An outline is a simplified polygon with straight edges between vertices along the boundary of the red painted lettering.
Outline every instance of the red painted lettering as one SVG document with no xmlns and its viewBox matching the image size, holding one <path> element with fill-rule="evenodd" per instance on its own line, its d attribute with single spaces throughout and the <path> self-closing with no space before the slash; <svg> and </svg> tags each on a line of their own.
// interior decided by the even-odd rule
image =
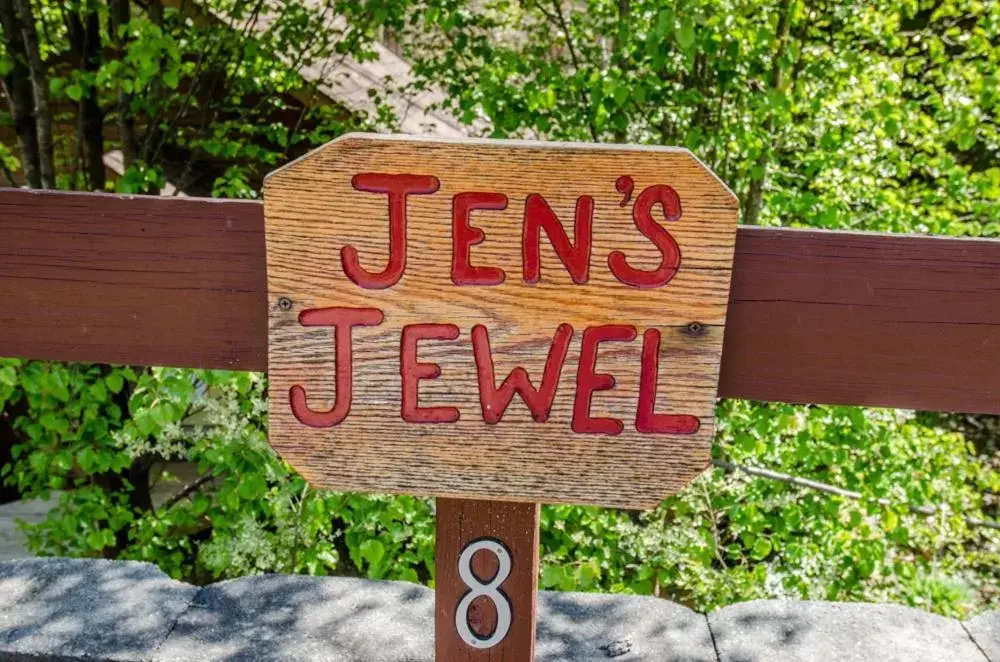
<svg viewBox="0 0 1000 662">
<path fill-rule="evenodd" d="M 613 389 L 616 379 L 610 374 L 595 372 L 597 355 L 599 344 L 606 341 L 633 341 L 637 335 L 635 327 L 623 325 L 606 325 L 586 328 L 583 335 L 576 382 L 576 393 L 571 426 L 574 432 L 584 434 L 597 434 L 616 435 L 622 432 L 624 425 L 619 419 L 590 416 L 591 399 L 594 392 Z"/>
<path fill-rule="evenodd" d="M 651 271 L 638 270 L 628 265 L 625 255 L 620 251 L 613 251 L 608 258 L 608 264 L 611 271 L 620 282 L 639 288 L 655 288 L 666 284 L 673 278 L 679 267 L 681 260 L 680 250 L 676 241 L 667 230 L 656 222 L 651 213 L 653 206 L 660 203 L 667 221 L 677 221 L 682 214 L 680 199 L 675 190 L 668 185 L 656 185 L 648 187 L 640 193 L 633 207 L 632 213 L 634 224 L 641 233 L 653 242 L 661 254 L 661 262 L 659 267 Z"/>
<path fill-rule="evenodd" d="M 330 410 L 317 412 L 308 407 L 305 389 L 299 385 L 293 385 L 289 391 L 291 409 L 297 420 L 306 425 L 319 428 L 326 428 L 335 426 L 344 420 L 350 411 L 352 396 L 352 328 L 356 326 L 378 326 L 383 320 L 384 316 L 380 310 L 372 308 L 353 308 L 329 307 L 301 311 L 299 318 L 300 323 L 304 326 L 335 326 L 336 391 L 334 405 Z"/>
<path fill-rule="evenodd" d="M 416 423 L 449 423 L 459 420 L 459 410 L 452 406 L 420 407 L 418 389 L 420 380 L 437 378 L 441 373 L 440 365 L 431 362 L 423 363 L 417 361 L 417 341 L 428 339 L 453 340 L 459 338 L 459 330 L 456 325 L 427 323 L 406 325 L 402 330 L 400 357 L 400 370 L 402 385 L 401 417 L 407 422 Z"/>
<path fill-rule="evenodd" d="M 691 415 L 671 415 L 654 413 L 657 389 L 661 335 L 658 329 L 646 329 L 643 338 L 639 398 L 635 423 L 637 432 L 655 434 L 676 434 L 683 435 L 694 434 L 700 427 L 700 419 Z"/>
<path fill-rule="evenodd" d="M 634 179 L 628 175 L 623 175 L 616 180 L 615 186 L 617 191 L 623 195 L 623 199 L 619 204 L 620 207 L 624 207 L 630 200 L 634 189 Z"/>
<path fill-rule="evenodd" d="M 388 193 L 389 225 L 389 259 L 386 268 L 378 273 L 372 273 L 361 267 L 357 249 L 350 245 L 342 247 L 341 256 L 343 269 L 348 278 L 361 287 L 368 289 L 382 289 L 390 287 L 398 282 L 404 272 L 406 263 L 406 204 L 408 195 L 425 195 L 434 193 L 439 189 L 440 183 L 436 177 L 424 175 L 373 173 L 361 173 L 352 177 L 352 186 L 358 190 L 376 193 Z"/>
<path fill-rule="evenodd" d="M 535 390 L 525 369 L 518 366 L 509 374 L 497 390 L 495 383 L 494 367 L 487 328 L 482 325 L 473 326 L 472 333 L 474 353 L 477 369 L 481 404 L 484 422 L 494 425 L 501 420 L 515 393 L 519 393 L 536 421 L 543 422 L 548 419 L 573 331 L 569 324 L 561 324 L 556 331 L 545 365 L 540 387 Z"/>
<path fill-rule="evenodd" d="M 505 194 L 491 192 L 462 192 L 453 197 L 453 227 L 452 280 L 456 285 L 497 285 L 505 280 L 505 272 L 498 267 L 477 266 L 471 265 L 471 247 L 485 241 L 485 233 L 479 228 L 470 225 L 470 215 L 472 210 L 504 210 L 507 206 L 508 200 Z"/>
<path fill-rule="evenodd" d="M 554 249 L 569 273 L 574 283 L 583 284 L 587 282 L 588 278 L 592 241 L 592 226 L 594 207 L 594 199 L 590 196 L 582 196 L 577 199 L 575 214 L 575 247 L 570 242 L 565 230 L 544 198 L 537 194 L 531 194 L 526 198 L 522 238 L 523 270 L 523 278 L 526 283 L 533 284 L 540 281 L 540 254 L 541 230 L 544 229 Z"/>
</svg>

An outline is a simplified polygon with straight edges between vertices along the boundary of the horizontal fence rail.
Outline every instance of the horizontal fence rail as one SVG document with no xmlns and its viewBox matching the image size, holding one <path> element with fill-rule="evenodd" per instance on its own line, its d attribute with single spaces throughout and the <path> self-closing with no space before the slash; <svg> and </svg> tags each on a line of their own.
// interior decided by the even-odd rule
<svg viewBox="0 0 1000 662">
<path fill-rule="evenodd" d="M 741 227 L 738 236 L 718 395 L 771 401 L 847 404 L 1000 414 L 1000 241 Z M 95 362 L 264 371 L 267 367 L 267 302 L 263 212 L 261 203 L 187 198 L 132 197 L 0 189 L 0 356 Z"/>
</svg>

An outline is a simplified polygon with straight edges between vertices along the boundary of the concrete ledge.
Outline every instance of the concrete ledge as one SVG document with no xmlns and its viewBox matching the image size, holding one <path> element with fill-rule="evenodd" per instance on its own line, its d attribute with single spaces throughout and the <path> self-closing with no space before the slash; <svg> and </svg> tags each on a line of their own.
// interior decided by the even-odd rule
<svg viewBox="0 0 1000 662">
<path fill-rule="evenodd" d="M 985 662 L 985 657 L 959 621 L 902 606 L 856 603 L 754 601 L 730 606 L 712 614 L 708 618 L 721 660 L 739 660 L 749 662 L 869 662 L 923 662 L 970 661 Z"/>
<path fill-rule="evenodd" d="M 274 575 L 242 578 L 198 589 L 169 579 L 154 566 L 142 563 L 60 559 L 32 559 L 0 563 L 0 660 L 60 662 L 322 660 L 340 662 L 396 662 L 433 660 L 433 591 L 408 583 Z M 674 603 L 648 597 L 542 592 L 539 597 L 537 661 L 615 660 L 619 662 L 858 662 L 1000 662 L 1000 612 L 984 615 L 964 623 L 900 606 L 838 603 L 758 601 L 729 606 L 706 617 Z"/>
<path fill-rule="evenodd" d="M 681 605 L 653 597 L 551 592 L 544 591 L 539 594 L 538 622 L 536 632 L 536 660 L 548 662 L 571 660 L 601 660 L 675 662 L 717 662 L 711 634 L 705 617 Z"/>
<path fill-rule="evenodd" d="M 153 651 L 161 645 L 198 592 L 197 588 L 172 580 L 155 566 L 147 563 L 67 559 L 27 559 L 0 563 L 0 659 L 13 662 L 23 660 L 42 661 L 110 660 L 126 662 L 150 660 Z"/>
<path fill-rule="evenodd" d="M 991 662 L 1000 662 L 1000 610 L 978 616 L 964 623 L 966 630 Z"/>
<path fill-rule="evenodd" d="M 375 582 L 346 578 L 329 579 L 300 576 L 265 575 L 237 579 L 205 587 L 197 596 L 155 658 L 164 662 L 185 662 L 193 660 L 429 660 L 433 658 L 432 634 L 433 592 L 421 586 L 399 582 Z"/>
</svg>

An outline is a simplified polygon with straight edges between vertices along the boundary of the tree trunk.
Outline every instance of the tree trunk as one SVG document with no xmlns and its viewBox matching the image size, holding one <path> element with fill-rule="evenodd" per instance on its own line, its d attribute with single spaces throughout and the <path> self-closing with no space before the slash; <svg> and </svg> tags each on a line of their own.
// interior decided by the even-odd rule
<svg viewBox="0 0 1000 662">
<path fill-rule="evenodd" d="M 767 178 L 767 173 L 771 155 L 771 146 L 775 126 L 773 109 L 769 114 L 766 126 L 767 143 L 763 147 L 755 162 L 753 170 L 757 172 L 757 177 L 752 176 L 745 204 L 743 222 L 748 225 L 758 225 L 759 216 L 762 206 L 762 196 Z M 771 70 L 771 89 L 781 92 L 786 88 L 786 81 L 781 61 L 786 53 L 789 39 L 791 19 L 791 0 L 783 0 L 781 4 L 777 33 L 778 43 L 773 58 Z"/>
<path fill-rule="evenodd" d="M 105 148 L 103 131 L 104 115 L 100 108 L 96 87 L 92 87 L 89 94 L 83 99 L 83 113 L 84 133 L 87 149 L 89 181 L 91 190 L 103 191 L 106 183 L 106 170 L 103 160 Z M 97 11 L 90 11 L 87 16 L 85 34 L 85 70 L 96 73 L 100 69 L 102 62 L 102 48 L 100 32 L 100 20 Z"/>
<path fill-rule="evenodd" d="M 624 52 L 630 33 L 630 0 L 618 0 L 618 24 L 615 36 L 612 41 L 612 62 L 624 75 L 628 68 L 628 58 Z M 614 133 L 616 143 L 625 143 L 628 137 L 626 129 L 616 128 Z"/>
<path fill-rule="evenodd" d="M 120 136 L 124 168 L 128 169 L 136 160 L 138 155 L 138 141 L 136 136 L 134 116 L 132 112 L 132 95 L 125 92 L 123 88 L 119 85 L 117 106 L 118 110 L 117 122 Z M 109 0 L 109 31 L 116 54 L 116 58 L 124 60 L 128 37 L 119 31 L 130 22 L 130 5 L 129 0 Z M 148 9 L 151 17 L 158 25 L 162 25 L 162 5 L 152 1 Z"/>
<path fill-rule="evenodd" d="M 149 0 L 146 4 L 146 10 L 150 20 L 162 28 L 164 23 L 164 6 L 162 0 Z"/>
<path fill-rule="evenodd" d="M 52 124 L 52 116 L 49 101 L 49 84 L 44 65 L 41 58 L 34 14 L 29 0 L 13 0 L 27 59 L 34 105 L 34 117 L 36 126 L 39 164 L 40 182 L 42 188 L 55 188 L 55 178 Z"/>
<path fill-rule="evenodd" d="M 21 156 L 22 166 L 28 185 L 32 188 L 41 188 L 42 184 L 36 125 L 30 80 L 30 73 L 27 67 L 27 58 L 14 0 L 0 0 L 0 23 L 3 29 L 7 50 L 13 64 L 11 72 L 2 79 L 4 93 L 11 105 Z"/>
<path fill-rule="evenodd" d="M 104 140 L 103 129 L 104 115 L 100 107 L 96 87 L 88 87 L 80 101 L 79 112 L 79 141 L 84 148 L 88 186 L 90 190 L 103 191 L 106 183 L 106 171 L 103 160 L 104 148 Z M 70 13 L 66 18 L 67 28 L 71 47 L 80 69 L 92 74 L 100 69 L 102 58 L 99 16 L 95 10 L 88 10 L 85 15 Z"/>
<path fill-rule="evenodd" d="M 22 442 L 14 428 L 14 421 L 27 414 L 27 404 L 23 396 L 16 404 L 8 402 L 5 409 L 0 409 L 0 467 L 8 465 L 13 463 L 13 446 Z M 0 504 L 11 502 L 20 499 L 21 495 L 16 485 L 8 485 L 0 479 Z"/>
</svg>

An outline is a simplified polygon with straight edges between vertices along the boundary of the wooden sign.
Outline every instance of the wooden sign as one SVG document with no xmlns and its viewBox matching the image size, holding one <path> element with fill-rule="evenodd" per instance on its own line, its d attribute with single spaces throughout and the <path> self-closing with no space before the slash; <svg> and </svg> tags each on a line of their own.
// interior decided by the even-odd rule
<svg viewBox="0 0 1000 662">
<path fill-rule="evenodd" d="M 704 166 L 684 149 L 487 141 L 449 141 L 357 134 L 344 136 L 270 175 L 264 183 L 269 302 L 270 443 L 314 485 L 335 489 L 536 502 L 583 503 L 648 508 L 708 467 L 737 219 L 736 197 Z"/>
</svg>

